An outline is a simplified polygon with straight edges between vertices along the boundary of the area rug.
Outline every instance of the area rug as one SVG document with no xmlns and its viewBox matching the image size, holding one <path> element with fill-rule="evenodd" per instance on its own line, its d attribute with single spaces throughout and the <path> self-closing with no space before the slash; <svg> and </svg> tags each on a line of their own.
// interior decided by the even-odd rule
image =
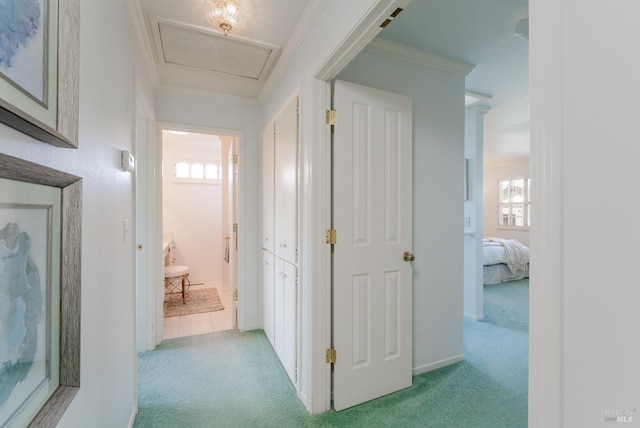
<svg viewBox="0 0 640 428">
<path fill-rule="evenodd" d="M 205 289 L 190 290 L 187 295 L 185 305 L 182 304 L 182 297 L 181 293 L 172 293 L 167 295 L 167 307 L 165 316 L 170 317 L 186 315 L 223 310 L 224 308 L 216 288 L 203 288 Z"/>
</svg>

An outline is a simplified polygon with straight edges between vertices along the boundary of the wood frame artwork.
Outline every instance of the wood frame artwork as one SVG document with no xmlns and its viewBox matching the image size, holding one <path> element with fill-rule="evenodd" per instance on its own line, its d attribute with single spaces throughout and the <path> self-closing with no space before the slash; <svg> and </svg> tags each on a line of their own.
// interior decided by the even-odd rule
<svg viewBox="0 0 640 428">
<path fill-rule="evenodd" d="M 79 69 L 79 0 L 24 0 L 16 3 L 6 18 L 0 21 L 0 37 L 7 42 L 0 45 L 0 121 L 13 128 L 38 140 L 60 147 L 78 148 L 79 89 L 78 79 Z"/>
<path fill-rule="evenodd" d="M 0 370 L 0 407 L 11 407 L 0 413 L 0 425 L 16 423 L 33 427 L 51 427 L 57 424 L 80 387 L 80 327 L 82 182 L 80 177 L 6 155 L 0 154 L 0 220 L 0 298 L 0 315 L 7 321 L 0 333 L 3 361 Z M 40 192 L 52 195 L 52 205 L 39 199 Z M 46 257 L 37 256 L 40 247 L 50 262 L 38 262 Z M 35 385 L 27 387 L 27 379 L 36 377 Z M 46 210 L 55 211 L 47 219 Z M 27 197 L 36 200 L 24 202 Z M 38 373 L 37 365 L 44 367 Z M 15 258 L 21 258 L 22 262 L 15 262 Z"/>
</svg>

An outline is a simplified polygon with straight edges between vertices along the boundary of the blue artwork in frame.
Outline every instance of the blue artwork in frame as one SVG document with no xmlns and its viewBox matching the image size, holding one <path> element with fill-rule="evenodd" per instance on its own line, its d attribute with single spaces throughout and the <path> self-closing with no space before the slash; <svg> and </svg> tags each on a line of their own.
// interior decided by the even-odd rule
<svg viewBox="0 0 640 428">
<path fill-rule="evenodd" d="M 59 252 L 53 251 L 53 241 L 59 241 L 59 237 L 52 228 L 54 217 L 59 219 L 59 209 L 51 205 L 27 204 L 9 204 L 0 202 L 0 237 L 0 426 L 19 424 L 32 417 L 30 408 L 42 406 L 60 384 L 56 365 L 60 330 L 51 317 L 59 313 L 52 305 L 52 297 L 59 296 L 59 281 L 51 281 L 51 273 L 57 271 L 52 261 L 59 262 Z M 6 180 L 0 179 L 0 189 L 6 192 L 8 188 Z M 58 198 L 54 189 L 51 197 Z"/>
<path fill-rule="evenodd" d="M 41 141 L 61 147 L 78 148 L 79 89 L 78 80 L 79 64 L 79 0 L 0 0 L 0 122 Z"/>
<path fill-rule="evenodd" d="M 43 0 L 5 0 L 0 3 L 0 62 L 0 73 L 9 81 L 25 93 L 42 104 L 47 105 L 47 43 L 48 10 L 47 3 Z"/>
</svg>

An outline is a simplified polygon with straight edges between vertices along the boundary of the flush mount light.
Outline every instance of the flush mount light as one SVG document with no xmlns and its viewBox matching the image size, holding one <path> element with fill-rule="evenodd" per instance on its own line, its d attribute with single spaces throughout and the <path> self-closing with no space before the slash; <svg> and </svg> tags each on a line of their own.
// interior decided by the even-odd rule
<svg viewBox="0 0 640 428">
<path fill-rule="evenodd" d="M 205 0 L 207 18 L 210 24 L 217 30 L 223 32 L 225 36 L 229 33 L 233 33 L 241 31 L 244 27 L 244 23 L 241 6 L 239 0 Z"/>
</svg>

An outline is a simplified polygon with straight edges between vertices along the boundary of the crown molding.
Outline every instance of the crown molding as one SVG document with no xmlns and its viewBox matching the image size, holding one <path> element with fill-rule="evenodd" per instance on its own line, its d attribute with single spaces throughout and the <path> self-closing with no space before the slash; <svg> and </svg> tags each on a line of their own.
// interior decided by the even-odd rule
<svg viewBox="0 0 640 428">
<path fill-rule="evenodd" d="M 163 84 L 159 84 L 155 89 L 155 93 L 158 95 L 174 96 L 181 97 L 189 97 L 195 99 L 218 103 L 218 102 L 236 105 L 243 105 L 251 107 L 258 107 L 259 103 L 257 99 L 252 97 L 246 97 L 214 91 L 194 88 L 189 88 L 181 86 L 176 86 Z"/>
<path fill-rule="evenodd" d="M 491 110 L 491 107 L 486 105 L 480 104 L 474 104 L 465 108 L 466 113 L 467 112 L 481 112 L 486 114 L 487 113 Z"/>
<path fill-rule="evenodd" d="M 265 100 L 271 93 L 302 44 L 317 19 L 328 2 L 328 0 L 311 0 L 304 11 L 282 50 L 279 58 L 277 58 L 276 63 L 264 84 L 262 89 L 257 98 L 261 102 Z"/>
<path fill-rule="evenodd" d="M 126 0 L 127 5 L 132 23 L 133 29 L 141 52 L 143 57 L 143 61 L 147 70 L 149 71 L 153 86 L 156 86 L 160 84 L 160 80 L 153 51 L 150 42 L 150 37 L 147 37 L 147 28 L 140 4 L 138 0 Z"/>
<path fill-rule="evenodd" d="M 467 76 L 475 67 L 475 65 L 464 62 L 439 55 L 404 45 L 388 41 L 380 38 L 375 38 L 364 50 L 374 53 L 407 62 L 462 76 Z"/>
</svg>

